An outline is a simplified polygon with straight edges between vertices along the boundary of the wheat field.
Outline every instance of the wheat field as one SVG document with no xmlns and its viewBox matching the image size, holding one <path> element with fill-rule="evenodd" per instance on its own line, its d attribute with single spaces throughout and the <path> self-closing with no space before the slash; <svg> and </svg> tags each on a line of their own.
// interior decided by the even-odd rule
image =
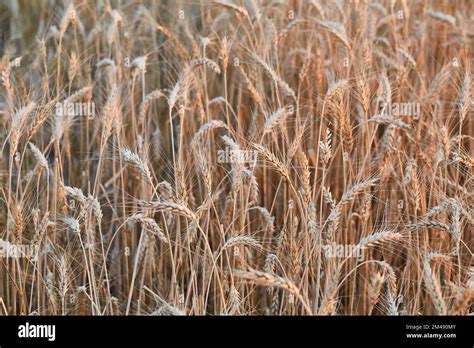
<svg viewBox="0 0 474 348">
<path fill-rule="evenodd" d="M 439 1 L 391 0 L 242 0 L 159 0 L 36 1 L 10 0 L 0 2 L 0 148 L 0 314 L 7 315 L 466 315 L 474 313 L 474 181 L 473 60 L 474 4 L 471 0 Z"/>
</svg>

